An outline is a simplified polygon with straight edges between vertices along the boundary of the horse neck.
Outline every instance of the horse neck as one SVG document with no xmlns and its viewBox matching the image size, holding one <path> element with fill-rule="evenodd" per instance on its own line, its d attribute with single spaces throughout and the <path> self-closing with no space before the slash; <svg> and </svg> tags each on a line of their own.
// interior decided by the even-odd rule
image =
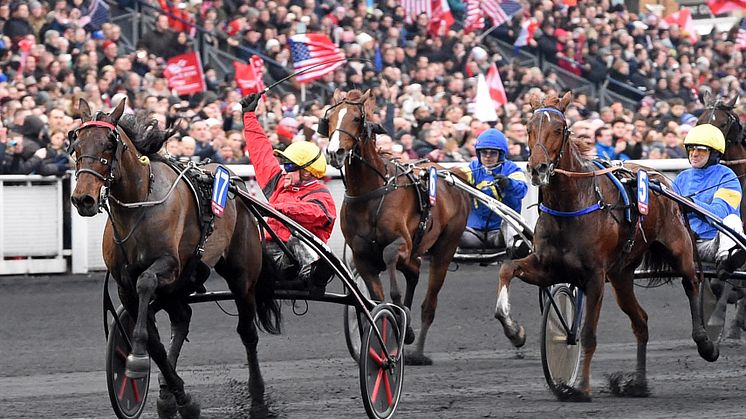
<svg viewBox="0 0 746 419">
<path fill-rule="evenodd" d="M 574 211 L 580 209 L 580 205 L 588 206 L 598 201 L 598 197 L 594 194 L 594 177 L 576 177 L 559 173 L 555 173 L 552 177 L 550 183 L 541 189 L 543 201 L 552 209 L 563 211 Z M 588 172 L 596 169 L 589 167 L 590 162 L 582 157 L 578 149 L 571 146 L 568 140 L 563 151 L 562 156 L 555 167 L 570 172 L 579 173 Z"/>
<path fill-rule="evenodd" d="M 380 187 L 384 184 L 384 179 L 380 176 L 386 174 L 386 165 L 384 161 L 378 153 L 372 140 L 369 140 L 358 143 L 361 144 L 358 156 L 349 156 L 345 164 L 345 168 L 347 180 L 347 191 L 348 195 L 355 196 L 374 190 Z"/>
<path fill-rule="evenodd" d="M 146 164 L 141 163 L 132 142 L 123 135 L 123 139 L 126 149 L 118 149 L 114 168 L 116 176 L 110 187 L 110 193 L 122 202 L 139 202 L 147 200 L 149 194 L 150 184 L 150 163 Z"/>
</svg>

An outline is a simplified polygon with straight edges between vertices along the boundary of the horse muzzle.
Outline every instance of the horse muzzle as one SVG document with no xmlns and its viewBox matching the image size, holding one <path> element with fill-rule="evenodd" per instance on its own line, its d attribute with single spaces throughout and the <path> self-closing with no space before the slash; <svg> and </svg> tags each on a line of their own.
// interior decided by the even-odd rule
<svg viewBox="0 0 746 419">
<path fill-rule="evenodd" d="M 343 167 L 347 152 L 345 149 L 339 148 L 335 152 L 331 152 L 327 151 L 327 155 L 328 161 L 334 168 L 339 169 Z"/>
<path fill-rule="evenodd" d="M 76 208 L 80 216 L 87 217 L 95 216 L 98 212 L 98 200 L 90 194 L 73 194 L 70 199 L 72 203 Z"/>
<path fill-rule="evenodd" d="M 554 172 L 553 167 L 550 165 L 542 163 L 533 167 L 529 166 L 528 168 L 531 178 L 531 183 L 535 186 L 545 186 L 549 184 L 550 179 Z"/>
</svg>

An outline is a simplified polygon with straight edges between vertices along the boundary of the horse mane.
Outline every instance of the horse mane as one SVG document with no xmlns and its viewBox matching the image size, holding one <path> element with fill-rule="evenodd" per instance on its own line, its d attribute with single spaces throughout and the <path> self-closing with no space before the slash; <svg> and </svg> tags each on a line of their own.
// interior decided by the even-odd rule
<svg viewBox="0 0 746 419">
<path fill-rule="evenodd" d="M 149 112 L 143 110 L 139 110 L 134 114 L 126 114 L 121 117 L 118 124 L 131 140 L 138 152 L 148 156 L 154 155 L 160 150 L 167 139 L 174 134 L 172 130 L 161 130 L 158 126 L 158 121 L 149 117 Z"/>
</svg>

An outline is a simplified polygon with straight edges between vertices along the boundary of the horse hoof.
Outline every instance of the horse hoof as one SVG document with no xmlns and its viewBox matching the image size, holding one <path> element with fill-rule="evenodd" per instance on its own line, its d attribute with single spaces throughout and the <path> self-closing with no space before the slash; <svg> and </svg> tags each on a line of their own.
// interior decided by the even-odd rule
<svg viewBox="0 0 746 419">
<path fill-rule="evenodd" d="M 405 354 L 404 361 L 405 365 L 424 366 L 428 366 L 433 364 L 432 360 L 428 357 L 421 354 Z"/>
<path fill-rule="evenodd" d="M 258 405 L 252 405 L 250 411 L 250 419 L 265 419 L 270 417 L 269 411 L 268 407 L 264 404 Z"/>
<path fill-rule="evenodd" d="M 407 330 L 406 328 L 404 343 L 407 344 L 412 344 L 415 340 L 415 333 L 412 327 L 411 326 L 407 326 Z"/>
<path fill-rule="evenodd" d="M 590 394 L 579 390 L 575 388 L 563 383 L 558 385 L 553 389 L 554 393 L 559 401 L 564 402 L 591 402 Z"/>
<path fill-rule="evenodd" d="M 620 372 L 619 372 L 608 375 L 608 380 L 611 393 L 618 397 L 648 397 L 650 394 L 647 382 L 647 380 L 638 380 L 635 374 L 627 374 Z"/>
<path fill-rule="evenodd" d="M 200 403 L 187 394 L 184 403 L 178 405 L 178 411 L 183 419 L 199 419 L 201 411 Z"/>
<path fill-rule="evenodd" d="M 158 416 L 161 419 L 172 419 L 177 417 L 177 406 L 175 398 L 172 393 L 162 393 L 157 400 L 156 404 Z"/>
<path fill-rule="evenodd" d="M 150 360 L 149 356 L 145 355 L 140 355 L 130 354 L 126 360 L 126 366 L 125 375 L 129 378 L 136 379 L 145 377 L 149 374 L 150 368 Z"/>
<path fill-rule="evenodd" d="M 515 335 L 510 338 L 511 342 L 514 346 L 514 347 L 519 348 L 525 345 L 526 340 L 526 336 L 525 329 L 523 326 L 519 326 L 518 331 Z"/>
<path fill-rule="evenodd" d="M 698 345 L 698 352 L 702 358 L 709 362 L 715 362 L 719 357 L 719 347 L 710 341 L 706 341 Z"/>
</svg>

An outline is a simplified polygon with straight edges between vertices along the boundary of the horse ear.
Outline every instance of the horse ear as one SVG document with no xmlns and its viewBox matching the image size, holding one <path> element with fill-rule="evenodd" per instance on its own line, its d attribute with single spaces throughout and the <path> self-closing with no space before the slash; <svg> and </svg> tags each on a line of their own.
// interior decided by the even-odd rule
<svg viewBox="0 0 746 419">
<path fill-rule="evenodd" d="M 712 98 L 712 95 L 710 90 L 705 90 L 703 94 L 703 102 L 705 106 L 709 106 Z"/>
<path fill-rule="evenodd" d="M 342 92 L 338 87 L 334 92 L 332 98 L 334 99 L 332 100 L 333 104 L 335 104 L 343 100 L 344 96 L 344 92 Z"/>
<path fill-rule="evenodd" d="M 86 100 L 82 98 L 80 98 L 79 104 L 78 106 L 81 118 L 83 122 L 86 122 L 91 120 L 91 112 L 90 107 Z"/>
<path fill-rule="evenodd" d="M 529 102 L 533 110 L 540 108 L 542 105 L 542 99 L 540 95 L 535 93 L 530 97 Z"/>
<path fill-rule="evenodd" d="M 723 105 L 729 108 L 731 108 L 735 107 L 736 103 L 737 103 L 740 96 L 739 94 L 735 94 L 728 102 Z"/>
<path fill-rule="evenodd" d="M 368 89 L 362 97 L 363 100 L 363 104 L 366 115 L 369 115 L 375 111 L 375 96 L 372 90 Z"/>
<path fill-rule="evenodd" d="M 114 110 L 110 115 L 113 124 L 116 125 L 121 117 L 123 115 L 126 102 L 126 98 L 122 98 L 122 99 Z"/>
<path fill-rule="evenodd" d="M 560 101 L 557 107 L 557 109 L 563 112 L 564 112 L 567 106 L 571 103 L 573 98 L 573 94 L 572 91 L 567 91 Z"/>
</svg>

